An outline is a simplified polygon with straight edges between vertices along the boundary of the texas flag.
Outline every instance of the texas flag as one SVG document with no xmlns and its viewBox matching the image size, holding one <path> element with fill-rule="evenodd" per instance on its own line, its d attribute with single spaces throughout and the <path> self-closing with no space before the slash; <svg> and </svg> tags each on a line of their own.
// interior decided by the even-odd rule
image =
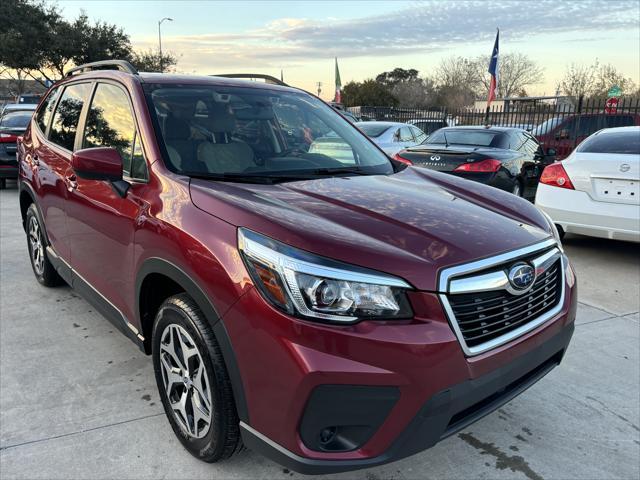
<svg viewBox="0 0 640 480">
<path fill-rule="evenodd" d="M 497 97 L 497 93 L 499 77 L 499 29 L 496 36 L 496 37 L 494 46 L 489 65 L 488 71 L 491 76 L 488 98 L 487 103 L 487 108 L 496 97 Z"/>
</svg>

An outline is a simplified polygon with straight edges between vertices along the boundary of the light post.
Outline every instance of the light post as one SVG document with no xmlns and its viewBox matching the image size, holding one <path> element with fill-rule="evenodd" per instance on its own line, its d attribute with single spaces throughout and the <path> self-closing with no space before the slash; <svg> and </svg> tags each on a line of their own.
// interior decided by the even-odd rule
<svg viewBox="0 0 640 480">
<path fill-rule="evenodd" d="M 173 21 L 173 19 L 169 17 L 165 17 L 158 21 L 158 29 L 159 51 L 159 57 L 160 73 L 163 73 L 163 66 L 162 62 L 163 62 L 162 52 L 161 31 L 161 25 L 165 20 L 172 21 Z"/>
</svg>

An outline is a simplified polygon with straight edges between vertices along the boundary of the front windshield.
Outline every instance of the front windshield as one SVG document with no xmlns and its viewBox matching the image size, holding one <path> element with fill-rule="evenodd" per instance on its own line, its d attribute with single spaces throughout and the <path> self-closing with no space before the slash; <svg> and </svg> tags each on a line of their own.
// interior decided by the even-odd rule
<svg viewBox="0 0 640 480">
<path fill-rule="evenodd" d="M 550 132 L 561 122 L 562 118 L 560 117 L 554 117 L 542 123 L 534 128 L 532 132 L 534 136 L 542 135 L 546 134 Z"/>
<path fill-rule="evenodd" d="M 496 132 L 468 129 L 440 129 L 435 132 L 426 140 L 425 144 L 447 144 L 477 146 L 490 146 L 495 138 L 500 133 Z"/>
<path fill-rule="evenodd" d="M 288 176 L 297 177 L 345 173 L 356 174 L 391 174 L 394 170 L 390 160 L 371 143 L 341 115 L 317 99 L 305 93 L 247 87 L 203 86 L 178 85 L 174 86 L 158 85 L 154 87 L 149 86 L 147 92 L 157 117 L 160 138 L 166 147 L 168 165 L 171 170 L 186 175 L 253 179 L 263 177 Z"/>
<path fill-rule="evenodd" d="M 11 128 L 26 128 L 29 123 L 33 114 L 33 111 L 14 111 L 12 112 L 7 112 L 0 120 L 0 127 Z"/>
</svg>

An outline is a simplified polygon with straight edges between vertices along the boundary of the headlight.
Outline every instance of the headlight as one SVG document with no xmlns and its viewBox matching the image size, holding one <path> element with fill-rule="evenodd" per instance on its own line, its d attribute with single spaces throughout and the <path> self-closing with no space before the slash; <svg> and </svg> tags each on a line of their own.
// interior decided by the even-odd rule
<svg viewBox="0 0 640 480">
<path fill-rule="evenodd" d="M 266 299 L 275 306 L 292 315 L 315 318 L 330 322 L 351 323 L 364 319 L 389 319 L 412 318 L 412 312 L 405 291 L 411 288 L 406 282 L 398 278 L 318 256 L 292 247 L 241 227 L 238 231 L 239 250 L 255 285 Z"/>
<path fill-rule="evenodd" d="M 563 252 L 564 251 L 559 233 L 555 224 L 549 215 L 541 209 L 538 210 L 544 215 L 547 220 L 553 235 L 554 239 L 555 239 L 559 249 Z"/>
</svg>

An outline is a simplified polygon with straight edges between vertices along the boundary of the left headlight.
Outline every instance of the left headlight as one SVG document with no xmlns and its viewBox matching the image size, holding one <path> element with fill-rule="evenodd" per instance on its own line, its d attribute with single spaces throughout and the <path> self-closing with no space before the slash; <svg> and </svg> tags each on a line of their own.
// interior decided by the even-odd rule
<svg viewBox="0 0 640 480">
<path fill-rule="evenodd" d="M 276 307 L 292 315 L 338 323 L 350 323 L 365 319 L 396 319 L 411 318 L 413 314 L 405 292 L 412 287 L 402 279 L 318 256 L 292 247 L 241 227 L 238 231 L 238 243 L 241 254 L 254 283 L 263 296 Z"/>
</svg>

